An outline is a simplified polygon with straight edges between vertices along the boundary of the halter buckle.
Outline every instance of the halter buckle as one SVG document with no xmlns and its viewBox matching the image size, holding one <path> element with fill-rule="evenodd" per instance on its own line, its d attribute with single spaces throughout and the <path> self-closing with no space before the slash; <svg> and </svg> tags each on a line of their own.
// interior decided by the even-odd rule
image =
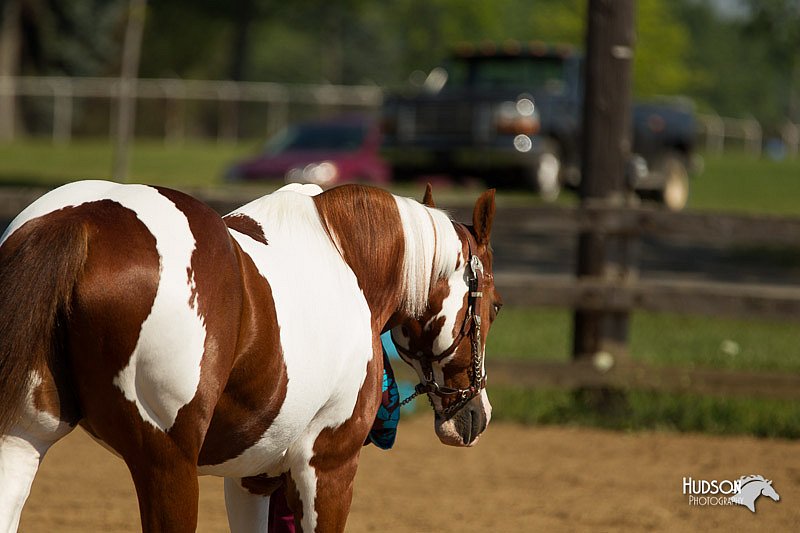
<svg viewBox="0 0 800 533">
<path fill-rule="evenodd" d="M 470 267 L 473 273 L 477 274 L 477 272 L 484 273 L 483 265 L 479 257 L 473 254 L 470 259 Z"/>
</svg>

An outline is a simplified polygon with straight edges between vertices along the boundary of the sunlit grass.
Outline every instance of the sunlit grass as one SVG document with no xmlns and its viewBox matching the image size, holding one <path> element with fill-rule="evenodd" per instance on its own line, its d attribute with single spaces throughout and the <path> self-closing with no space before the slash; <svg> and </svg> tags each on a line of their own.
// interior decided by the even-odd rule
<svg viewBox="0 0 800 533">
<path fill-rule="evenodd" d="M 55 185 L 82 179 L 107 179 L 111 178 L 113 145 L 108 141 L 88 140 L 74 141 L 68 145 L 56 145 L 46 140 L 26 140 L 9 143 L 0 143 L 0 182 L 18 184 Z M 167 145 L 158 141 L 138 141 L 130 150 L 131 166 L 128 181 L 167 185 L 202 186 L 218 185 L 227 165 L 255 149 L 253 145 L 245 144 L 236 145 L 194 141 L 176 145 Z"/>
<path fill-rule="evenodd" d="M 736 397 L 717 397 L 678 393 L 659 393 L 644 391 L 629 391 L 619 396 L 611 408 L 603 410 L 588 407 L 580 392 L 550 389 L 525 389 L 494 386 L 490 388 L 489 393 L 493 408 L 492 415 L 494 420 L 509 420 L 527 424 L 585 425 L 622 430 L 635 430 L 648 429 L 711 433 L 716 434 L 748 434 L 761 437 L 800 438 L 800 405 L 795 401 Z"/>
<path fill-rule="evenodd" d="M 693 178 L 691 182 L 689 209 L 716 210 L 795 215 L 800 215 L 800 157 L 779 161 L 755 157 L 745 154 L 727 154 L 723 156 L 706 156 L 705 161 L 705 168 L 702 174 Z"/>
<path fill-rule="evenodd" d="M 797 323 L 758 321 L 638 311 L 631 315 L 630 353 L 634 359 L 660 365 L 684 366 L 688 365 L 717 368 L 749 370 L 767 370 L 800 372 L 800 327 Z M 508 357 L 516 359 L 568 360 L 570 356 L 572 324 L 571 311 L 556 309 L 512 308 L 503 309 L 489 334 L 487 350 L 491 357 Z"/>
</svg>

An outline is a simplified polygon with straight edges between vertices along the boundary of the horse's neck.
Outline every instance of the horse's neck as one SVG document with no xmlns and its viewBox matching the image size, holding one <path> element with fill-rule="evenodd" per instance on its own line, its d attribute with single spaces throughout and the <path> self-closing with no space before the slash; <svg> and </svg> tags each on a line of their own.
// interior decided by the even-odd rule
<svg viewBox="0 0 800 533">
<path fill-rule="evenodd" d="M 364 190 L 356 189 L 352 191 L 331 191 L 313 198 L 326 231 L 343 259 L 354 273 L 372 313 L 375 325 L 382 326 L 397 309 L 403 297 L 404 235 L 401 220 L 393 220 L 397 215 L 393 197 L 382 191 L 367 190 L 370 203 L 365 206 Z"/>
<path fill-rule="evenodd" d="M 254 201 L 236 210 L 227 219 L 244 216 L 254 220 L 263 231 L 267 246 L 297 245 L 286 237 L 293 234 L 305 247 L 310 240 L 330 242 L 338 251 L 338 255 L 354 273 L 377 326 L 382 326 L 397 309 L 402 299 L 403 284 L 404 240 L 403 231 L 393 196 L 383 191 L 355 187 L 332 190 L 314 197 L 295 192 L 279 192 Z M 245 225 L 239 219 L 236 225 Z"/>
</svg>

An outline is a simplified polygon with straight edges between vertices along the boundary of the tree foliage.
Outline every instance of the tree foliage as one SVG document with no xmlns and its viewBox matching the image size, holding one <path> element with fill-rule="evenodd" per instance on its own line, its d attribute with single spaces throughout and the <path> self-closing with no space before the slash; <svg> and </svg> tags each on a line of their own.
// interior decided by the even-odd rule
<svg viewBox="0 0 800 533">
<path fill-rule="evenodd" d="M 454 45 L 460 42 L 540 41 L 571 44 L 580 48 L 585 37 L 587 0 L 496 0 L 489 2 L 454 0 L 405 0 L 401 2 L 370 2 L 366 0 L 297 0 L 281 3 L 268 0 L 150 0 L 141 63 L 141 76 L 200 78 L 290 82 L 371 83 L 390 86 L 405 83 L 411 71 L 427 71 L 442 61 Z M 800 121 L 800 3 L 796 0 L 737 0 L 738 10 L 719 9 L 720 3 L 709 0 L 638 0 L 637 5 L 637 37 L 634 68 L 634 95 L 645 98 L 656 95 L 689 95 L 699 106 L 726 115 L 754 115 L 761 120 L 777 123 L 789 114 Z M 9 0 L 23 3 L 22 72 L 36 74 L 116 75 L 127 0 Z"/>
</svg>

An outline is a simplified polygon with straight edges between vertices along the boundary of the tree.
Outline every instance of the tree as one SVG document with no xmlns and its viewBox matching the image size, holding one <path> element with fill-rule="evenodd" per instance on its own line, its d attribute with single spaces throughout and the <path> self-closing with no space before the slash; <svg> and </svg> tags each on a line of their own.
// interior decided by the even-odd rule
<svg viewBox="0 0 800 533">
<path fill-rule="evenodd" d="M 784 73 L 781 85 L 785 88 L 784 101 L 786 106 L 785 110 L 788 117 L 795 122 L 800 121 L 800 57 L 800 3 L 796 0 L 747 0 L 752 14 L 749 23 L 745 26 L 746 34 L 761 39 L 766 45 L 772 62 Z"/>
</svg>

